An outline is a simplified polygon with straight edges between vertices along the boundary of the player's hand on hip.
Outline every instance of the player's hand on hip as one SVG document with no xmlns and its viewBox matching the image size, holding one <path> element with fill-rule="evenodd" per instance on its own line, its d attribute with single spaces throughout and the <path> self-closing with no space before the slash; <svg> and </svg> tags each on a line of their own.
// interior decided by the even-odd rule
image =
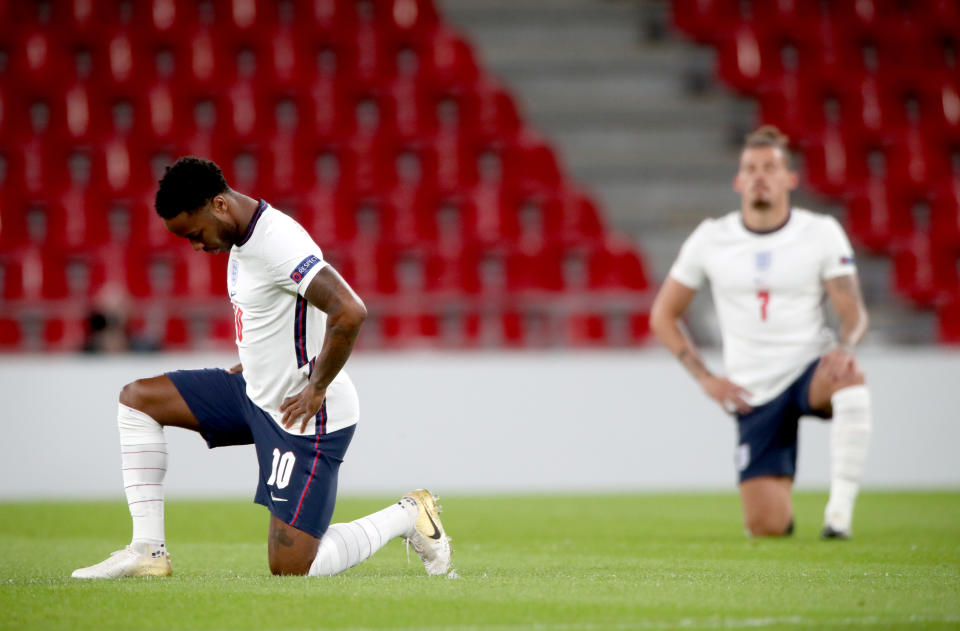
<svg viewBox="0 0 960 631">
<path fill-rule="evenodd" d="M 737 412 L 743 414 L 750 412 L 752 408 L 745 399 L 751 395 L 748 391 L 727 379 L 713 375 L 708 375 L 701 380 L 701 385 L 707 394 L 729 413 Z"/>
<path fill-rule="evenodd" d="M 227 370 L 228 374 L 236 374 L 242 372 L 243 370 L 242 364 L 238 364 Z"/>
<path fill-rule="evenodd" d="M 279 411 L 284 414 L 280 423 L 287 429 L 291 428 L 296 422 L 300 421 L 299 433 L 303 433 L 308 423 L 319 411 L 325 398 L 325 388 L 319 389 L 309 382 L 299 394 L 289 397 L 283 401 Z"/>
</svg>

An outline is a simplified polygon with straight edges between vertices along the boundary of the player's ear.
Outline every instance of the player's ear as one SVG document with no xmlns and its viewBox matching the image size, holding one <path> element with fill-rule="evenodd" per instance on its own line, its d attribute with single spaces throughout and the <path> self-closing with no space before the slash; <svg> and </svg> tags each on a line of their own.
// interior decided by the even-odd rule
<svg viewBox="0 0 960 631">
<path fill-rule="evenodd" d="M 799 183 L 799 178 L 798 173 L 794 170 L 788 170 L 788 190 L 793 190 L 797 188 Z"/>
<path fill-rule="evenodd" d="M 223 194 L 218 194 L 211 200 L 211 209 L 214 214 L 221 219 L 226 217 L 228 214 L 228 206 L 226 198 Z"/>
</svg>

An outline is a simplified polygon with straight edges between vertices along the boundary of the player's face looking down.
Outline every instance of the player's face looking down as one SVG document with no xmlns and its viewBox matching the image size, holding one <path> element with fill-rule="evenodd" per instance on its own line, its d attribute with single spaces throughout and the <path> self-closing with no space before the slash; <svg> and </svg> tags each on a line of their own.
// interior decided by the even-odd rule
<svg viewBox="0 0 960 631">
<path fill-rule="evenodd" d="M 227 202 L 223 195 L 218 195 L 204 206 L 193 212 L 183 211 L 171 219 L 164 219 L 167 228 L 176 235 L 189 240 L 195 251 L 203 250 L 208 253 L 227 252 L 238 239 L 238 229 L 234 220 L 228 211 Z"/>
<path fill-rule="evenodd" d="M 742 152 L 738 172 L 734 180 L 734 189 L 744 198 L 744 207 L 763 212 L 770 209 L 787 209 L 789 191 L 797 186 L 797 174 L 790 170 L 782 150 L 776 147 L 748 147 Z"/>
</svg>

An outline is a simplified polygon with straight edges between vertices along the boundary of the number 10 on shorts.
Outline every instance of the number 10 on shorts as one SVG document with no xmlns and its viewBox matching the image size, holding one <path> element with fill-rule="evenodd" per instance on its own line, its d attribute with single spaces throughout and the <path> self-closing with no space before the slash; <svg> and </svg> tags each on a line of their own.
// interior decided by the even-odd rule
<svg viewBox="0 0 960 631">
<path fill-rule="evenodd" d="M 294 452 L 290 451 L 281 454 L 280 449 L 274 448 L 271 473 L 266 485 L 275 485 L 277 489 L 282 489 L 288 486 L 293 471 L 295 460 Z"/>
</svg>

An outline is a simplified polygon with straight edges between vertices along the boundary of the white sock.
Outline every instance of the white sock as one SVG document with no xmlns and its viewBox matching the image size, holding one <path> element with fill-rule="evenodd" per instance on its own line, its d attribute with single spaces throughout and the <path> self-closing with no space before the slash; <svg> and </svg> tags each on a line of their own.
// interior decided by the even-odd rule
<svg viewBox="0 0 960 631">
<path fill-rule="evenodd" d="M 309 571 L 309 576 L 328 576 L 337 574 L 367 559 L 384 546 L 390 539 L 411 534 L 418 512 L 416 503 L 405 499 L 382 510 L 349 523 L 331 524 L 321 539 L 317 555 Z"/>
<path fill-rule="evenodd" d="M 167 464 L 167 445 L 162 426 L 147 414 L 120 403 L 118 411 L 118 425 L 120 437 L 123 483 L 133 524 L 132 547 L 151 554 L 163 549 L 165 543 L 164 526 L 164 501 L 163 485 Z"/>
<path fill-rule="evenodd" d="M 869 389 L 864 384 L 838 390 L 831 398 L 833 413 L 831 432 L 831 479 L 830 496 L 825 511 L 825 524 L 836 530 L 850 533 L 854 505 L 864 470 L 872 427 Z"/>
</svg>

